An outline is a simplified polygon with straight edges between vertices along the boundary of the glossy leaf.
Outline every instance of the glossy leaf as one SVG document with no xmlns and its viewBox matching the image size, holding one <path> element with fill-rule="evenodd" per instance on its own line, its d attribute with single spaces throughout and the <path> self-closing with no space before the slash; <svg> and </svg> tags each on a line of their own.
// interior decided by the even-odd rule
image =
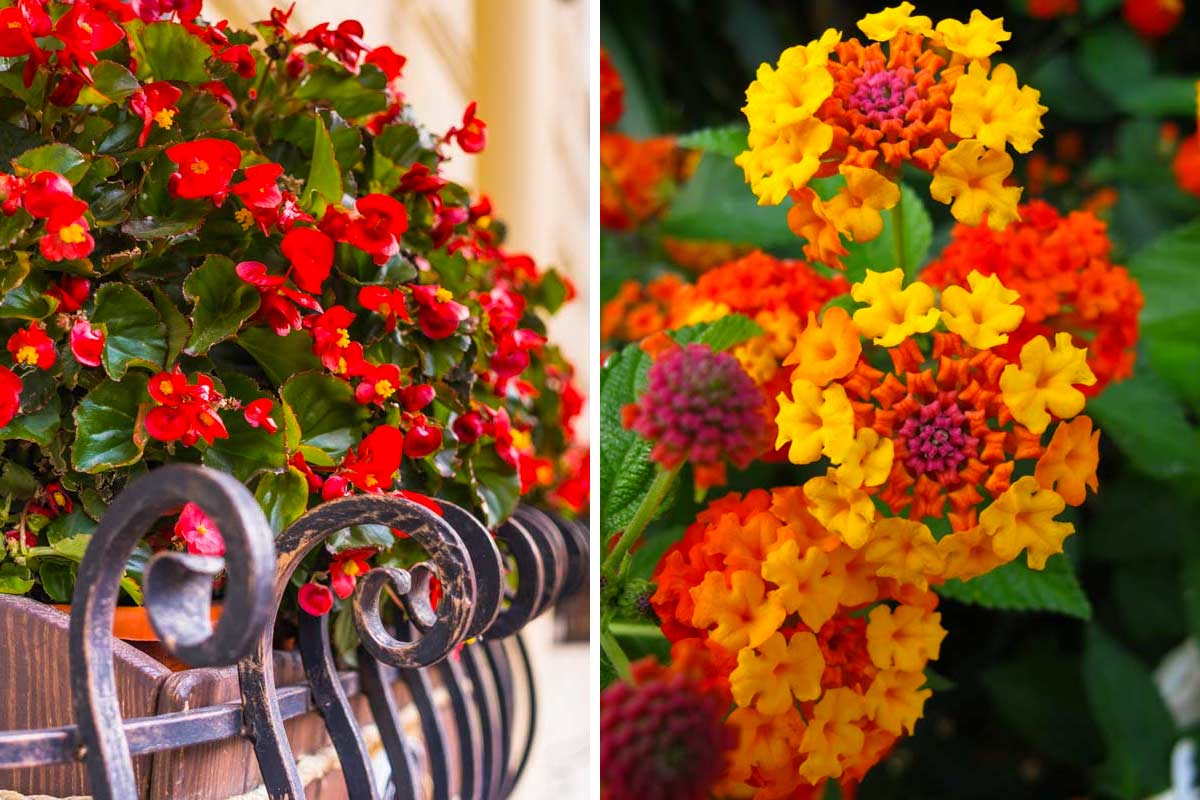
<svg viewBox="0 0 1200 800">
<path fill-rule="evenodd" d="M 183 285 L 184 296 L 193 303 L 192 331 L 185 351 L 190 355 L 203 355 L 213 345 L 234 335 L 240 327 L 259 307 L 259 294 L 256 288 L 240 279 L 231 260 L 222 256 L 212 255 L 188 275 Z"/>
<path fill-rule="evenodd" d="M 131 366 L 140 366 L 155 371 L 163 369 L 167 352 L 167 330 L 155 306 L 136 289 L 127 284 L 109 283 L 99 288 L 95 295 L 95 309 L 91 317 L 92 324 L 105 325 L 107 333 L 102 359 L 105 370 L 114 380 L 120 380 Z"/>
<path fill-rule="evenodd" d="M 105 380 L 89 392 L 76 407 L 74 414 L 76 433 L 72 450 L 72 463 L 76 470 L 87 473 L 96 473 L 131 464 L 140 459 L 146 440 L 144 431 L 139 429 L 139 406 L 149 400 L 146 387 L 149 378 L 142 372 L 132 372 L 120 382 Z"/>
</svg>

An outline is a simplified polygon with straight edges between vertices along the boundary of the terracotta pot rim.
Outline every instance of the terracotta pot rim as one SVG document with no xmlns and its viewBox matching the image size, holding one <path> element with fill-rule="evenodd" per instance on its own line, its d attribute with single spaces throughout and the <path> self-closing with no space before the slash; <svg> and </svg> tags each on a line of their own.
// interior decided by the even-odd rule
<svg viewBox="0 0 1200 800">
<path fill-rule="evenodd" d="M 151 625 L 147 609 L 142 606 L 118 606 L 115 610 L 113 626 L 113 634 L 115 638 L 129 642 L 158 642 L 159 638 Z M 216 624 L 222 613 L 223 604 L 214 602 L 210 612 L 211 621 Z M 51 607 L 70 616 L 71 604 L 50 604 Z"/>
</svg>

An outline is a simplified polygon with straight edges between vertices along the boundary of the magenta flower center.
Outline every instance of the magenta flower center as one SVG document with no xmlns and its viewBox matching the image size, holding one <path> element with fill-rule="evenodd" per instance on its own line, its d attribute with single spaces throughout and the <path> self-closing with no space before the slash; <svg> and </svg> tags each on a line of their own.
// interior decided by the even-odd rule
<svg viewBox="0 0 1200 800">
<path fill-rule="evenodd" d="M 918 91 L 913 82 L 913 71 L 905 66 L 894 69 L 884 69 L 859 75 L 853 82 L 853 90 L 849 99 L 849 106 L 861 113 L 874 123 L 880 123 L 887 120 L 903 120 L 910 107 L 918 98 Z"/>
<path fill-rule="evenodd" d="M 978 439 L 970 434 L 969 420 L 953 400 L 940 398 L 924 405 L 901 426 L 899 434 L 906 450 L 905 465 L 916 475 L 929 475 L 943 483 L 950 483 L 958 480 L 958 471 L 966 461 L 977 453 Z"/>
</svg>

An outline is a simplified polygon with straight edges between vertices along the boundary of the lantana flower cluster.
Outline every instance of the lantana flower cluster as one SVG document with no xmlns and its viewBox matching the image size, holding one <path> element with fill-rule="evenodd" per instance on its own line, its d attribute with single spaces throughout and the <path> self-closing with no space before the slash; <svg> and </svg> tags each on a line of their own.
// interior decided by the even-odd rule
<svg viewBox="0 0 1200 800">
<path fill-rule="evenodd" d="M 890 517 L 873 524 L 872 545 L 854 549 L 817 519 L 815 505 L 800 486 L 728 495 L 709 504 L 661 561 L 653 577 L 658 587 L 651 601 L 676 654 L 693 650 L 705 654 L 708 681 L 725 690 L 730 710 L 724 721 L 737 743 L 725 756 L 725 770 L 712 788 L 712 796 L 769 798 L 786 797 L 821 798 L 829 779 L 851 788 L 887 753 L 902 734 L 911 733 L 930 694 L 923 670 L 938 655 L 945 632 L 920 557 L 938 546 L 916 523 Z"/>
<path fill-rule="evenodd" d="M 356 492 L 400 492 L 437 510 L 436 494 L 473 509 L 491 526 L 503 520 L 522 496 L 579 512 L 587 499 L 587 461 L 573 440 L 582 402 L 572 367 L 546 338 L 545 317 L 574 296 L 570 282 L 506 247 L 487 196 L 474 197 L 441 174 L 448 159 L 484 150 L 488 127 L 473 102 L 445 133 L 421 128 L 404 98 L 404 55 L 365 43 L 363 26 L 354 20 L 294 32 L 288 11 L 277 9 L 251 33 L 200 18 L 201 3 L 22 2 L 0 11 L 4 121 L 24 146 L 0 180 L 1 333 L 9 360 L 0 366 L 0 472 L 5 483 L 5 548 L 0 555 L 0 591 L 68 601 L 70 562 L 82 549 L 58 544 L 89 533 L 129 476 L 167 462 L 201 463 L 231 474 L 251 487 L 273 523 L 284 526 L 315 504 Z M 341 536 L 300 597 L 310 611 L 327 610 L 375 560 L 400 558 L 393 546 L 405 532 L 365 527 Z M 149 544 L 211 555 L 223 552 L 220 532 L 191 504 Z M 127 587 L 134 600 L 142 558 L 131 563 Z"/>
<path fill-rule="evenodd" d="M 841 238 L 860 243 L 876 238 L 883 229 L 882 212 L 900 203 L 899 173 L 906 164 L 933 174 L 930 192 L 935 200 L 949 205 L 955 218 L 972 226 L 985 222 L 999 230 L 1017 218 L 1021 188 L 1008 183 L 1014 165 L 1008 149 L 1027 154 L 1040 137 L 1044 111 L 1038 90 L 1020 84 L 1013 67 L 993 60 L 1011 35 L 1003 27 L 1003 18 L 992 19 L 975 9 L 966 22 L 951 18 L 935 23 L 927 16 L 914 15 L 912 2 L 864 16 L 858 23 L 866 42 L 830 29 L 815 41 L 786 49 L 774 67 L 764 63 L 747 91 L 744 112 L 749 124 L 748 149 L 736 159 L 761 204 L 776 205 L 790 197 L 789 226 L 805 243 L 806 257 L 837 267 L 846 251 Z M 832 196 L 820 196 L 811 181 L 840 175 L 841 184 Z"/>
</svg>

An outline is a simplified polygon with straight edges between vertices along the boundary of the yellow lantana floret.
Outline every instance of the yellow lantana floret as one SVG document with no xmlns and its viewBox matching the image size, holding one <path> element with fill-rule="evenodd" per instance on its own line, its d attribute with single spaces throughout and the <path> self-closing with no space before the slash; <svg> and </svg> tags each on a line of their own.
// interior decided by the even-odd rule
<svg viewBox="0 0 1200 800">
<path fill-rule="evenodd" d="M 981 525 L 977 525 L 972 528 L 951 533 L 938 540 L 938 550 L 944 560 L 942 578 L 966 581 L 992 571 L 1007 561 L 995 553 L 991 538 Z"/>
<path fill-rule="evenodd" d="M 881 11 L 865 15 L 857 24 L 860 30 L 870 39 L 881 42 L 889 41 L 901 32 L 929 35 L 932 30 L 932 19 L 927 16 L 911 16 L 916 7 L 911 3 L 906 1 L 897 6 L 887 8 Z"/>
<path fill-rule="evenodd" d="M 942 38 L 943 45 L 952 52 L 972 60 L 986 59 L 1001 49 L 1000 42 L 1011 40 L 1011 33 L 1003 29 L 1003 17 L 992 19 L 976 8 L 971 14 L 967 23 L 954 19 L 944 19 L 937 24 L 936 31 Z"/>
<path fill-rule="evenodd" d="M 1000 384 L 1003 400 L 1015 419 L 1036 434 L 1043 433 L 1051 422 L 1051 414 L 1060 419 L 1068 419 L 1083 411 L 1086 399 L 1076 385 L 1091 386 L 1097 381 L 1086 360 L 1087 351 L 1072 344 L 1071 333 L 1059 331 L 1056 335 L 1053 350 L 1045 336 L 1037 336 L 1023 346 L 1020 353 L 1020 365 L 1008 364 L 1001 375 Z"/>
<path fill-rule="evenodd" d="M 1060 424 L 1037 464 L 1034 475 L 1041 487 L 1053 489 L 1070 505 L 1077 506 L 1084 502 L 1089 486 L 1093 492 L 1098 490 L 1097 470 L 1099 458 L 1098 447 L 1100 430 L 1093 430 L 1093 422 L 1089 417 L 1081 415 L 1073 420 Z"/>
<path fill-rule="evenodd" d="M 716 625 L 709 633 L 710 639 L 729 650 L 736 651 L 744 647 L 757 647 L 767 640 L 783 624 L 786 614 L 778 602 L 767 597 L 765 584 L 757 574 L 744 570 L 733 572 L 727 586 L 725 572 L 709 571 L 700 584 L 689 590 L 695 604 L 692 625 L 704 629 Z"/>
<path fill-rule="evenodd" d="M 778 631 L 757 649 L 745 648 L 740 651 L 737 658 L 738 666 L 730 675 L 730 687 L 735 702 L 741 707 L 753 706 L 761 713 L 770 715 L 781 714 L 793 705 L 794 700 L 809 701 L 821 695 L 821 679 L 825 666 L 824 657 L 814 635 L 810 632 L 795 633 L 788 641 Z"/>
<path fill-rule="evenodd" d="M 1017 481 L 980 514 L 980 524 L 986 533 L 991 536 L 993 548 L 998 556 L 1006 561 L 1012 560 L 1024 549 L 1027 554 L 1027 564 L 1034 569 L 1043 569 L 1049 556 L 1062 552 L 1063 542 L 1075 529 L 1071 523 L 1057 521 L 1053 518 L 1065 509 L 1065 500 L 1053 490 L 1042 488 L 1034 476 L 1025 476 Z"/>
<path fill-rule="evenodd" d="M 846 762 L 862 750 L 865 738 L 861 721 L 867 716 L 863 697 L 848 687 L 837 687 L 827 691 L 814 708 L 799 749 L 806 757 L 800 768 L 800 775 L 811 784 L 815 784 L 826 778 L 841 777 Z"/>
<path fill-rule="evenodd" d="M 886 605 L 880 605 L 871 610 L 866 632 L 868 652 L 873 664 L 880 669 L 894 668 L 904 671 L 922 671 L 928 661 L 936 659 L 940 651 L 940 645 L 947 632 L 940 624 L 940 613 L 929 612 L 917 606 L 900 605 L 893 609 Z"/>
<path fill-rule="evenodd" d="M 999 64 L 992 71 L 989 79 L 985 65 L 976 61 L 957 82 L 951 99 L 952 107 L 950 125 L 951 132 L 965 139 L 975 139 L 987 147 L 1002 151 L 1009 142 L 1017 152 L 1028 153 L 1041 135 L 1042 126 L 1041 118 L 1048 109 L 1039 104 L 1040 92 L 1030 86 L 1019 87 L 1015 70 L 1007 64 Z"/>
<path fill-rule="evenodd" d="M 954 148 L 942 156 L 934 170 L 934 177 L 930 185 L 930 194 L 936 201 L 951 205 L 951 212 L 958 221 L 972 226 L 979 225 L 986 213 L 989 227 L 1001 231 L 1011 222 L 1020 218 L 1017 208 L 1022 191 L 1020 187 L 1005 186 L 1004 182 L 1013 170 L 1013 161 L 1006 152 L 986 148 L 981 142 L 972 139 L 959 142 Z"/>
<path fill-rule="evenodd" d="M 776 586 L 769 596 L 789 613 L 797 613 L 805 625 L 814 630 L 818 630 L 836 613 L 845 579 L 844 571 L 833 573 L 829 571 L 829 556 L 818 547 L 810 545 L 801 556 L 801 547 L 795 540 L 786 540 L 774 547 L 763 562 L 761 573 L 763 578 Z"/>
<path fill-rule="evenodd" d="M 883 438 L 872 428 L 862 428 L 857 431 L 852 442 L 846 451 L 835 473 L 840 483 L 857 488 L 863 486 L 879 486 L 886 480 L 891 471 L 894 460 L 894 441 L 890 438 Z"/>
<path fill-rule="evenodd" d="M 883 223 L 881 211 L 893 208 L 900 200 L 900 188 L 874 169 L 845 165 L 841 165 L 839 171 L 846 181 L 846 186 L 826 203 L 824 211 L 840 232 L 857 242 L 864 242 L 877 238 L 882 231 Z"/>
<path fill-rule="evenodd" d="M 785 366 L 796 366 L 792 374 L 793 380 L 804 379 L 822 387 L 849 374 L 857 363 L 862 351 L 859 329 L 852 321 L 848 311 L 834 305 L 825 311 L 819 324 L 814 313 L 810 312 L 806 327 L 797 339 L 794 349 L 783 362 Z"/>
<path fill-rule="evenodd" d="M 885 347 L 894 347 L 912 334 L 929 332 L 937 323 L 939 312 L 935 307 L 935 296 L 932 288 L 919 281 L 902 288 L 904 271 L 898 268 L 887 272 L 868 271 L 864 280 L 851 286 L 851 294 L 854 300 L 869 305 L 854 312 L 853 321 L 863 335 L 871 337 L 876 344 Z"/>
<path fill-rule="evenodd" d="M 921 718 L 925 701 L 932 695 L 932 690 L 924 687 L 926 680 L 924 672 L 911 671 L 883 670 L 876 675 L 865 697 L 868 715 L 879 727 L 892 734 L 898 736 L 904 732 L 913 733 L 917 721 Z"/>
<path fill-rule="evenodd" d="M 876 566 L 876 574 L 880 577 L 894 579 L 900 583 L 913 585 L 922 590 L 928 589 L 928 577 L 942 574 L 944 566 L 944 558 L 928 527 L 917 521 L 894 517 L 879 519 L 873 526 L 870 541 L 863 550 L 867 561 Z"/>
<path fill-rule="evenodd" d="M 832 533 L 836 533 L 850 548 L 859 549 L 866 543 L 870 535 L 871 525 L 875 518 L 875 507 L 869 495 L 861 489 L 840 484 L 832 467 L 825 476 L 812 478 L 805 483 L 804 491 L 811 504 L 811 513 Z"/>
<path fill-rule="evenodd" d="M 942 320 L 948 330 L 961 336 L 969 345 L 978 349 L 988 349 L 1007 342 L 1007 334 L 1017 328 L 1024 317 L 1025 309 L 1019 304 L 1020 294 L 1014 290 L 1007 289 L 995 274 L 985 277 L 973 270 L 968 276 L 969 291 L 959 286 L 950 286 L 943 290 L 941 300 Z"/>
<path fill-rule="evenodd" d="M 793 381 L 790 399 L 784 392 L 778 395 L 777 400 L 780 409 L 776 418 L 778 430 L 776 449 L 790 442 L 788 453 L 789 460 L 796 464 L 810 463 L 820 458 L 823 453 L 837 464 L 846 455 L 854 441 L 854 410 L 841 384 L 833 384 L 822 390 L 810 381 L 801 379 Z"/>
</svg>

